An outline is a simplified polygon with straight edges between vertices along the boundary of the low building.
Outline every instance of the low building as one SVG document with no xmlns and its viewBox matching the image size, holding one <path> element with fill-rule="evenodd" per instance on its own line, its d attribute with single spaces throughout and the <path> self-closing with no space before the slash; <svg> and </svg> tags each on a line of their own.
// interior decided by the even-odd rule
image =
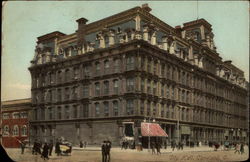
<svg viewBox="0 0 250 162">
<path fill-rule="evenodd" d="M 31 107 L 31 99 L 29 98 L 27 99 L 22 99 L 16 100 L 4 101 L 0 104 L 2 104 L 2 111 L 1 109 L 2 117 L 2 143 L 4 147 L 14 148 L 20 146 L 20 144 L 18 140 L 22 141 L 27 140 L 25 141 L 29 141 L 29 119 Z"/>
</svg>

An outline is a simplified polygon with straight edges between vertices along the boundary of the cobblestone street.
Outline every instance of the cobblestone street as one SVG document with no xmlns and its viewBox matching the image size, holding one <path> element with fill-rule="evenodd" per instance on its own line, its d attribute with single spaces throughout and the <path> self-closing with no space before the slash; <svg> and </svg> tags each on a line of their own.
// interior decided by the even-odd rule
<svg viewBox="0 0 250 162">
<path fill-rule="evenodd" d="M 111 148 L 111 162 L 154 162 L 177 161 L 209 161 L 213 162 L 222 161 L 243 161 L 247 160 L 249 156 L 249 152 L 247 147 L 245 147 L 245 153 L 242 155 L 238 154 L 234 154 L 234 150 L 226 151 L 219 149 L 218 151 L 214 151 L 213 148 L 205 147 L 185 148 L 182 151 L 178 150 L 172 151 L 168 146 L 167 150 L 163 149 L 161 150 L 162 154 L 160 155 L 152 155 L 146 148 L 142 151 L 130 150 L 131 149 L 123 150 L 119 148 Z M 32 155 L 30 150 L 26 149 L 24 155 L 20 154 L 20 149 L 6 149 L 7 152 L 12 159 L 19 162 L 44 162 L 42 161 L 55 162 L 101 162 L 101 156 L 102 158 L 100 147 L 89 147 L 85 149 L 81 149 L 74 146 L 73 151 L 71 156 L 56 156 L 54 153 L 49 160 L 44 160 L 38 155 Z"/>
</svg>

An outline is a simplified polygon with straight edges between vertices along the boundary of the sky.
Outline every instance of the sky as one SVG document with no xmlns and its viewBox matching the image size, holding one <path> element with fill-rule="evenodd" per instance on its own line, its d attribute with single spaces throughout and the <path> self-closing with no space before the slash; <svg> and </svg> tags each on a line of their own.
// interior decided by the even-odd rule
<svg viewBox="0 0 250 162">
<path fill-rule="evenodd" d="M 131 8 L 147 3 L 152 9 L 151 14 L 152 14 L 173 27 L 198 18 L 205 18 L 212 26 L 215 37 L 214 40 L 217 47 L 217 51 L 224 60 L 232 60 L 232 63 L 244 71 L 246 79 L 249 80 L 249 10 L 247 1 L 202 1 L 197 3 L 197 1 L 145 1 L 96 1 L 92 2 L 88 1 L 51 1 L 14 1 L 3 4 L 2 25 L 2 36 L 1 89 L 1 101 L 28 98 L 31 96 L 31 78 L 28 69 L 30 62 L 33 58 L 37 37 L 55 31 L 59 31 L 68 34 L 74 33 L 77 29 L 77 25 L 76 20 L 82 17 L 88 18 L 88 23 L 96 21 Z"/>
</svg>

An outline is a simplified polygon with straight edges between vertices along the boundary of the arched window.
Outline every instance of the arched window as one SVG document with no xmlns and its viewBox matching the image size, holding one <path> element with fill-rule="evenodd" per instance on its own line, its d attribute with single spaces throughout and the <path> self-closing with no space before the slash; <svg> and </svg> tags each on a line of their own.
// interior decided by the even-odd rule
<svg viewBox="0 0 250 162">
<path fill-rule="evenodd" d="M 3 136 L 9 136 L 9 126 L 8 125 L 4 125 L 3 130 Z"/>
<path fill-rule="evenodd" d="M 27 136 L 27 126 L 25 125 L 23 125 L 21 129 L 21 135 L 23 136 Z"/>
<path fill-rule="evenodd" d="M 19 136 L 19 129 L 18 125 L 14 125 L 13 130 L 13 134 L 12 132 L 13 136 Z"/>
</svg>

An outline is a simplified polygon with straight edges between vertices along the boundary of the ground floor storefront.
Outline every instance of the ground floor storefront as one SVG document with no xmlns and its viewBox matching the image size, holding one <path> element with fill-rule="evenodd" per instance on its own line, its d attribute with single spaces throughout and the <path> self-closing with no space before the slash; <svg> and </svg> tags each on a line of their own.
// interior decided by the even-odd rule
<svg viewBox="0 0 250 162">
<path fill-rule="evenodd" d="M 111 141 L 113 145 L 119 146 L 124 138 L 127 137 L 135 142 L 135 146 L 142 142 L 141 124 L 144 120 L 132 119 L 122 119 L 118 120 L 107 120 L 85 121 L 66 121 L 50 123 L 31 123 L 31 132 L 30 141 L 32 142 L 37 139 L 43 142 L 48 142 L 53 139 L 54 143 L 58 137 L 63 137 L 74 145 L 79 145 L 80 141 L 86 141 L 88 144 L 93 145 L 99 144 L 103 141 L 107 139 Z M 163 130 L 167 133 L 167 137 L 158 138 L 162 143 L 166 142 L 168 146 L 174 140 L 177 142 L 182 141 L 186 147 L 192 143 L 205 145 L 210 142 L 214 142 L 223 143 L 226 141 L 231 142 L 246 142 L 248 135 L 246 130 L 240 130 L 218 127 L 219 126 L 196 125 L 194 124 L 178 123 L 175 121 L 157 121 L 156 119 L 155 123 L 158 123 Z M 143 141 L 147 143 L 147 137 L 144 137 Z"/>
</svg>

